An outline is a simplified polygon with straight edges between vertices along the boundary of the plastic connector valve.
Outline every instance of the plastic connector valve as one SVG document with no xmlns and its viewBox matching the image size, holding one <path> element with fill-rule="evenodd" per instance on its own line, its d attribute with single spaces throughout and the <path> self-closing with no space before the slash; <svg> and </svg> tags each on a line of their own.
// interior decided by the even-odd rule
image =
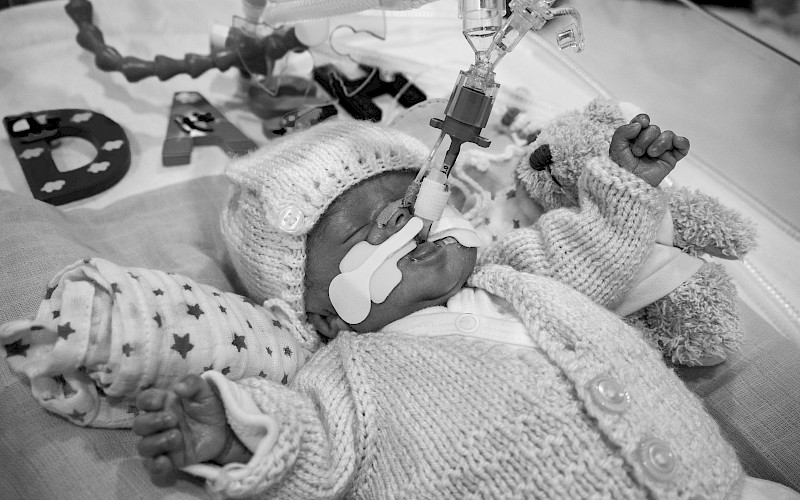
<svg viewBox="0 0 800 500">
<path fill-rule="evenodd" d="M 584 41 L 580 27 L 575 23 L 568 26 L 557 34 L 556 41 L 559 49 L 563 50 L 570 47 L 574 47 L 575 52 L 581 52 L 584 48 Z"/>
</svg>

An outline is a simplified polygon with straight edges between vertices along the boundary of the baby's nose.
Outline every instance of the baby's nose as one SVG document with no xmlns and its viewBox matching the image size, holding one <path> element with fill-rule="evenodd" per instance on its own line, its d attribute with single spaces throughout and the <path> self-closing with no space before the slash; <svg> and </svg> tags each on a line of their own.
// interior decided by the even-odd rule
<svg viewBox="0 0 800 500">
<path fill-rule="evenodd" d="M 376 219 L 377 233 L 373 241 L 369 242 L 373 244 L 380 244 L 405 226 L 408 221 L 412 218 L 409 208 L 401 206 L 402 200 L 398 200 L 386 206 L 381 212 Z"/>
<path fill-rule="evenodd" d="M 402 207 L 402 199 L 400 199 L 388 204 L 378 215 L 376 222 L 379 227 L 396 226 L 402 227 L 410 217 L 410 213 L 407 207 Z"/>
</svg>

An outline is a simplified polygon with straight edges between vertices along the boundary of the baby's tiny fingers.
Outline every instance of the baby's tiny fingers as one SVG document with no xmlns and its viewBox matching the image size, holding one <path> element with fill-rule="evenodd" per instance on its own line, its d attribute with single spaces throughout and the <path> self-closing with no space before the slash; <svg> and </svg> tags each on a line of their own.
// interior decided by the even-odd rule
<svg viewBox="0 0 800 500">
<path fill-rule="evenodd" d="M 673 149 L 673 140 L 675 134 L 671 131 L 667 130 L 658 135 L 647 148 L 647 155 L 653 158 L 657 158 L 667 151 Z"/>
<path fill-rule="evenodd" d="M 629 147 L 630 142 L 637 137 L 641 130 L 641 126 L 637 123 L 632 122 L 619 127 L 613 133 L 610 146 L 610 150 L 612 154 L 621 150 Z"/>
<path fill-rule="evenodd" d="M 674 154 L 675 154 L 677 161 L 687 156 L 690 148 L 690 141 L 685 137 L 676 135 L 673 139 Z"/>
<path fill-rule="evenodd" d="M 170 453 L 171 452 L 181 450 L 183 446 L 183 437 L 181 433 L 178 429 L 172 429 L 166 431 L 146 436 L 139 440 L 137 444 L 137 450 L 140 455 L 147 457 L 153 457 Z"/>
<path fill-rule="evenodd" d="M 164 408 L 166 396 L 167 392 L 159 389 L 148 389 L 137 395 L 136 404 L 139 409 L 143 411 L 157 411 Z"/>
<path fill-rule="evenodd" d="M 173 485 L 176 481 L 176 470 L 170 459 L 166 456 L 162 455 L 152 458 L 146 457 L 144 463 L 145 468 L 149 473 L 152 481 L 155 485 L 160 487 Z"/>
<path fill-rule="evenodd" d="M 198 375 L 192 374 L 184 377 L 174 385 L 173 389 L 178 396 L 183 400 L 202 401 L 203 399 L 214 395 L 208 383 Z"/>
<path fill-rule="evenodd" d="M 676 150 L 669 150 L 659 156 L 659 160 L 663 163 L 669 164 L 669 171 L 673 170 L 677 164 L 680 158 L 676 156 Z"/>
<path fill-rule="evenodd" d="M 644 113 L 641 113 L 633 118 L 630 122 L 631 123 L 638 123 L 641 127 L 642 129 L 647 128 L 650 124 L 650 116 Z"/>
<path fill-rule="evenodd" d="M 176 417 L 173 413 L 163 412 L 151 412 L 142 414 L 136 417 L 133 422 L 132 429 L 134 433 L 140 436 L 146 436 L 172 428 L 176 427 L 178 423 Z"/>
<path fill-rule="evenodd" d="M 660 128 L 656 125 L 651 125 L 641 131 L 636 139 L 631 149 L 635 156 L 642 156 L 650 145 L 661 133 Z"/>
</svg>

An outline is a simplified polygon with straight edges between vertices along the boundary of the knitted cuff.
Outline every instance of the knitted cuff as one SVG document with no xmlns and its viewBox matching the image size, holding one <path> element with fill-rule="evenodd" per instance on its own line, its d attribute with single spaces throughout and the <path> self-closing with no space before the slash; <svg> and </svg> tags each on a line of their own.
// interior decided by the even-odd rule
<svg viewBox="0 0 800 500">
<path fill-rule="evenodd" d="M 281 489 L 305 489 L 299 483 L 316 480 L 321 470 L 310 470 L 301 463 L 305 457 L 300 447 L 314 446 L 314 436 L 325 435 L 317 418 L 316 423 L 310 423 L 317 416 L 309 414 L 310 405 L 299 393 L 260 378 L 251 378 L 233 383 L 217 372 L 207 372 L 202 375 L 216 386 L 224 405 L 229 425 L 236 435 L 253 454 L 247 464 L 229 463 L 222 466 L 207 463 L 188 466 L 183 470 L 207 479 L 207 488 L 213 493 L 227 497 L 251 496 L 262 493 L 269 489 L 275 496 L 283 498 L 277 491 Z M 317 497 L 295 492 L 298 498 Z M 324 454 L 319 453 L 313 459 L 325 460 Z"/>
<path fill-rule="evenodd" d="M 186 472 L 206 479 L 208 489 L 214 494 L 221 494 L 226 497 L 250 495 L 260 492 L 267 486 L 264 481 L 266 471 L 262 464 L 269 462 L 279 435 L 279 423 L 270 415 L 263 413 L 245 388 L 227 379 L 217 371 L 204 372 L 203 377 L 215 386 L 225 408 L 228 424 L 237 436 L 253 454 L 247 464 L 230 463 L 220 466 L 211 463 L 195 464 L 182 468 Z"/>
<path fill-rule="evenodd" d="M 601 212 L 621 217 L 630 214 L 638 218 L 645 217 L 654 219 L 654 226 L 658 224 L 666 207 L 666 199 L 662 192 L 634 174 L 622 168 L 606 156 L 599 156 L 589 160 L 586 168 L 579 180 L 579 189 L 581 204 L 588 198 L 600 208 Z M 648 213 L 656 216 L 648 216 Z"/>
</svg>

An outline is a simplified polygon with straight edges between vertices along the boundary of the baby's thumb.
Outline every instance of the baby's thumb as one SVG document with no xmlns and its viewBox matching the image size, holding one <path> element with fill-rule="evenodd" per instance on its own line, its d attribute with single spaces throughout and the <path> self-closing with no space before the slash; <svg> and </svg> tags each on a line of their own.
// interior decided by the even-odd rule
<svg viewBox="0 0 800 500">
<path fill-rule="evenodd" d="M 615 131 L 611 139 L 610 152 L 612 155 L 630 147 L 630 142 L 636 138 L 640 132 L 642 127 L 640 123 L 634 122 L 618 127 Z"/>
<path fill-rule="evenodd" d="M 609 155 L 611 159 L 624 169 L 630 171 L 635 167 L 636 159 L 630 148 L 632 142 L 638 135 L 641 130 L 641 124 L 634 122 L 622 126 L 616 129 L 612 137 L 609 149 Z"/>
<path fill-rule="evenodd" d="M 210 397 L 216 397 L 209 384 L 204 381 L 200 376 L 192 374 L 184 377 L 175 384 L 173 388 L 174 392 L 183 400 L 197 403 L 201 403 Z"/>
</svg>

